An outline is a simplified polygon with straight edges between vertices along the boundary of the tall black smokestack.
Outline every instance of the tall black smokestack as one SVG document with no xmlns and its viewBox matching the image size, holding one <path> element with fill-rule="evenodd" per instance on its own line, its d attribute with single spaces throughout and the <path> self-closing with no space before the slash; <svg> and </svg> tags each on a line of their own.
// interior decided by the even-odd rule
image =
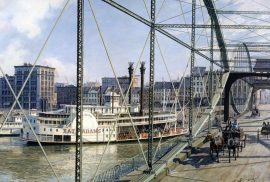
<svg viewBox="0 0 270 182">
<path fill-rule="evenodd" d="M 140 115 L 143 115 L 143 109 L 144 111 L 143 105 L 144 91 L 144 76 L 146 68 L 145 67 L 145 62 L 142 62 L 141 65 L 140 69 L 141 79 L 141 86 L 140 101 Z"/>
<path fill-rule="evenodd" d="M 131 84 L 133 76 L 134 69 L 133 66 L 134 63 L 133 62 L 129 62 L 129 69 L 128 67 L 129 75 L 129 83 L 131 86 L 130 85 L 129 96 L 129 104 L 131 104 L 132 92 L 132 84 Z"/>
</svg>

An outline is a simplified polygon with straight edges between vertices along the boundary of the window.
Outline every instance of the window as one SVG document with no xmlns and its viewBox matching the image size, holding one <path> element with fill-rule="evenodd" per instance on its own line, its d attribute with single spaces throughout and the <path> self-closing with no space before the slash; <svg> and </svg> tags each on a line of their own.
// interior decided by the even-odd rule
<svg viewBox="0 0 270 182">
<path fill-rule="evenodd" d="M 44 128 L 44 131 L 46 131 L 46 128 Z"/>
</svg>

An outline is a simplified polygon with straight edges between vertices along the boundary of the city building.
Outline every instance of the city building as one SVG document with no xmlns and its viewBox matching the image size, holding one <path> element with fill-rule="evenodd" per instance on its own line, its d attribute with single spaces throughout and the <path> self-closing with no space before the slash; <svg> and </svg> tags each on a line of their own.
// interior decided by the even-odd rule
<svg viewBox="0 0 270 182">
<path fill-rule="evenodd" d="M 57 95 L 57 106 L 60 107 L 60 105 L 64 105 L 67 104 L 69 105 L 76 104 L 76 99 L 77 87 L 73 85 L 66 85 L 68 86 L 63 86 L 57 87 L 56 91 Z"/>
<path fill-rule="evenodd" d="M 116 78 L 112 77 L 103 77 L 102 80 L 102 87 L 104 87 L 105 88 L 114 86 L 116 88 L 118 87 Z M 121 76 L 123 77 L 118 77 L 118 80 L 120 85 L 123 90 L 128 89 L 130 84 L 130 80 L 129 76 Z M 140 75 L 135 75 L 133 79 L 132 85 L 133 89 L 135 87 L 140 87 Z"/>
<path fill-rule="evenodd" d="M 96 105 L 101 105 L 100 100 L 101 102 L 100 95 L 100 91 L 101 87 L 84 87 L 83 90 L 83 104 L 88 105 L 93 105 L 98 106 Z"/>
<path fill-rule="evenodd" d="M 205 84 L 203 77 L 204 79 L 204 75 L 206 71 L 206 67 L 194 67 L 193 71 L 194 81 L 194 90 L 195 98 L 195 102 L 197 102 L 203 97 L 206 90 L 205 87 L 204 82 Z"/>
<path fill-rule="evenodd" d="M 136 87 L 132 89 L 132 97 L 131 101 L 132 99 L 132 104 L 139 104 L 140 102 L 140 96 L 141 88 L 140 87 Z"/>
<path fill-rule="evenodd" d="M 85 87 L 100 87 L 101 86 L 100 82 L 96 81 L 97 82 L 87 82 L 82 85 Z"/>
<path fill-rule="evenodd" d="M 114 87 L 106 87 L 108 88 L 104 91 L 103 96 L 103 102 L 104 104 L 102 105 L 112 107 L 117 107 L 121 105 L 122 104 L 120 98 L 120 93 L 119 89 L 117 89 Z"/>
<path fill-rule="evenodd" d="M 15 99 L 9 86 L 7 82 L 6 81 L 5 77 L 1 77 L 0 80 L 0 107 L 3 108 L 7 108 L 11 107 Z M 13 76 L 6 75 L 7 78 L 13 90 L 14 90 L 15 86 L 15 77 Z"/>
<path fill-rule="evenodd" d="M 23 108 L 28 109 L 26 108 L 48 110 L 46 109 L 52 110 L 55 106 L 56 105 L 54 97 L 55 96 L 54 92 L 54 78 L 55 68 L 54 68 L 47 66 L 36 65 L 32 72 L 28 82 L 26 84 L 23 90 L 22 94 L 19 98 L 20 104 L 21 104 Z M 25 63 L 24 65 L 20 66 L 14 66 L 15 68 L 15 90 L 16 94 L 18 94 L 22 88 L 30 72 L 34 65 Z"/>
</svg>

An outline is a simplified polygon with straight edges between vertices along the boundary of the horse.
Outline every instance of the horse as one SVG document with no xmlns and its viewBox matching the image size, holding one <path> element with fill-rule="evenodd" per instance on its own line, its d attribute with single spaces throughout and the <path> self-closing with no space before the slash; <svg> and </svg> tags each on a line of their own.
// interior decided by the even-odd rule
<svg viewBox="0 0 270 182">
<path fill-rule="evenodd" d="M 239 147 L 241 146 L 240 143 L 240 129 L 239 131 L 235 130 L 232 130 L 231 128 L 228 130 L 223 131 L 223 135 L 225 144 L 227 146 L 229 154 L 229 162 L 230 164 L 231 150 L 232 150 L 234 158 L 235 156 L 235 161 L 237 156 L 238 158 L 239 154 Z M 237 150 L 237 154 L 236 152 Z"/>
<path fill-rule="evenodd" d="M 270 133 L 270 125 L 268 121 L 267 125 L 264 121 L 261 129 L 261 133 L 262 135 L 266 135 L 267 137 L 268 140 L 268 136 Z"/>
<path fill-rule="evenodd" d="M 222 136 L 218 135 L 217 137 L 209 137 L 210 139 L 210 155 L 213 160 L 213 154 L 215 150 L 216 152 L 217 163 L 218 161 L 219 163 L 219 151 L 223 151 L 223 155 L 224 153 L 224 138 Z"/>
</svg>

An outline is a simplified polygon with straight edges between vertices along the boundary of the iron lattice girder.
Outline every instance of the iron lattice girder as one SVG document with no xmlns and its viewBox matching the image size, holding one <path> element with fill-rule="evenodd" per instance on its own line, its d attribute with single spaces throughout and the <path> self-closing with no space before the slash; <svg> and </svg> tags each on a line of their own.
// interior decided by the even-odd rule
<svg viewBox="0 0 270 182">
<path fill-rule="evenodd" d="M 83 39 L 84 21 L 84 0 L 78 0 L 77 14 L 77 91 L 76 112 L 76 149 L 75 170 L 75 181 L 78 182 L 82 181 L 82 131 L 83 125 L 82 127 L 83 121 L 83 113 L 82 108 L 83 110 L 82 102 L 83 82 Z"/>
<path fill-rule="evenodd" d="M 146 25 L 150 27 L 151 27 L 151 21 L 147 20 L 139 15 L 131 11 L 123 6 L 112 0 L 100 0 L 108 4 L 126 14 L 137 20 Z M 190 45 L 184 42 L 175 36 L 170 33 L 166 31 L 161 28 L 155 26 L 155 30 L 171 39 L 176 42 L 190 50 L 192 49 Z M 210 58 L 204 54 L 200 52 L 195 50 L 195 53 L 205 59 L 211 62 L 212 61 L 211 58 Z M 223 66 L 222 64 L 213 62 L 215 63 L 214 64 L 222 68 Z"/>
<path fill-rule="evenodd" d="M 192 0 L 192 23 L 191 40 L 191 48 L 192 46 L 191 52 L 191 56 L 190 73 L 190 78 L 189 103 L 189 145 L 192 146 L 192 140 L 193 136 L 192 135 L 193 117 L 193 103 L 194 83 L 194 73 L 195 55 L 195 33 L 196 15 L 196 0 Z"/>
<path fill-rule="evenodd" d="M 247 47 L 251 47 L 254 48 L 252 47 L 266 48 L 270 48 L 270 42 L 251 42 L 253 43 L 249 42 L 251 43 L 245 43 Z M 238 47 L 242 45 L 243 44 L 226 44 L 227 47 Z"/>
<path fill-rule="evenodd" d="M 217 10 L 216 13 L 219 14 L 240 14 L 238 15 L 245 14 L 251 14 L 266 15 L 270 15 L 270 11 L 227 11 Z"/>
<path fill-rule="evenodd" d="M 253 83 L 254 92 L 261 89 L 270 89 L 270 82 L 269 81 L 266 83 L 256 83 L 256 80 L 255 83 Z"/>
<path fill-rule="evenodd" d="M 151 0 L 151 18 L 150 37 L 150 68 L 149 87 L 149 119 L 148 138 L 148 163 L 149 171 L 153 170 L 152 169 L 153 161 L 153 122 L 154 102 L 154 78 L 155 58 L 155 18 L 156 2 L 155 0 Z"/>
<path fill-rule="evenodd" d="M 270 46 L 269 49 L 263 48 L 249 48 L 248 51 L 251 52 L 270 52 Z M 200 51 L 211 51 L 211 48 L 198 48 L 195 50 Z M 236 48 L 234 49 L 227 49 L 227 52 L 242 52 L 238 49 Z M 219 48 L 215 48 L 215 49 L 212 50 L 214 51 L 220 51 L 220 50 Z"/>
<path fill-rule="evenodd" d="M 270 29 L 270 26 L 264 25 L 219 25 L 220 28 L 227 29 Z M 192 24 L 156 24 L 156 27 L 161 28 L 192 28 Z M 195 28 L 211 28 L 211 25 L 200 24 L 198 25 L 199 24 L 195 25 Z"/>
<path fill-rule="evenodd" d="M 203 0 L 204 3 L 210 17 L 213 22 L 215 32 L 216 36 L 216 38 L 218 45 L 220 49 L 220 54 L 222 61 L 223 59 L 223 64 L 226 71 L 228 71 L 228 67 L 229 67 L 227 60 L 228 62 L 228 58 L 227 54 L 226 45 L 223 36 L 220 26 L 220 25 L 217 14 L 216 15 L 216 11 L 215 4 L 214 6 L 213 0 Z"/>
</svg>

